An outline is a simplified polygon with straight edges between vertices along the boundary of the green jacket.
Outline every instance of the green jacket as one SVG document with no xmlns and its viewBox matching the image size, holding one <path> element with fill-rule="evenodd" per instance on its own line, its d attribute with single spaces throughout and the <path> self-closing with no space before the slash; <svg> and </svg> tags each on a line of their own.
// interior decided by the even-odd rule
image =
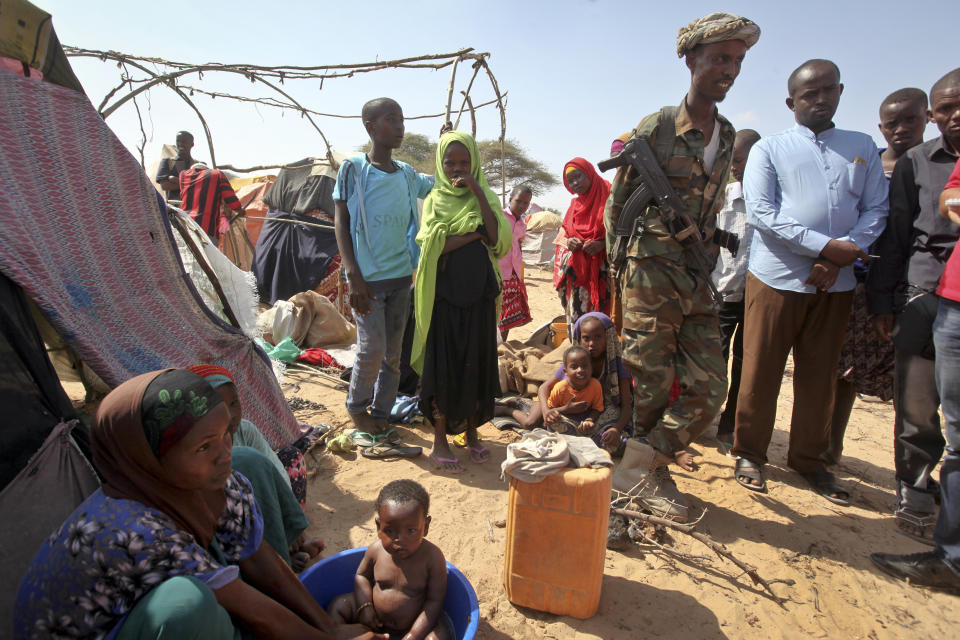
<svg viewBox="0 0 960 640">
<path fill-rule="evenodd" d="M 703 132 L 694 128 L 687 112 L 685 98 L 678 110 L 675 123 L 676 139 L 665 172 L 676 193 L 687 205 L 689 214 L 697 223 L 711 253 L 716 256 L 716 246 L 711 242 L 716 226 L 716 216 L 722 207 L 732 161 L 735 130 L 731 123 L 718 113 L 715 117 L 719 123 L 719 146 L 711 174 L 707 174 L 703 161 L 705 142 Z M 669 256 L 679 261 L 682 248 L 669 234 L 660 219 L 658 208 L 650 205 L 642 214 L 645 224 L 643 236 L 631 240 L 626 253 L 627 258 L 646 258 L 656 256 Z M 614 178 L 604 212 L 608 255 L 615 242 L 615 225 L 624 204 L 635 188 L 630 182 L 636 177 L 633 167 L 627 165 L 619 168 Z M 661 111 L 644 118 L 631 134 L 631 138 L 643 135 L 648 137 L 652 148 L 656 149 L 656 139 L 659 131 Z"/>
</svg>

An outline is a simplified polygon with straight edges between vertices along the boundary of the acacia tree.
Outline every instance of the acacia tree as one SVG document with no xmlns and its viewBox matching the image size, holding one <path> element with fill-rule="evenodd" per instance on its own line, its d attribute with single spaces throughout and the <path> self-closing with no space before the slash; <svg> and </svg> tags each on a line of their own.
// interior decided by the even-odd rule
<svg viewBox="0 0 960 640">
<path fill-rule="evenodd" d="M 544 164 L 529 157 L 526 151 L 514 139 L 505 141 L 504 150 L 507 186 L 511 188 L 521 184 L 529 186 L 535 196 L 541 194 L 549 188 L 557 184 L 558 180 L 546 168 Z M 435 155 L 436 143 L 423 134 L 406 133 L 401 147 L 393 152 L 393 157 L 409 164 L 419 172 L 433 175 L 435 168 Z M 500 153 L 500 145 L 498 140 L 485 140 L 477 142 L 481 155 L 482 169 L 492 189 L 499 193 L 501 188 Z M 358 150 L 369 151 L 369 143 Z"/>
<path fill-rule="evenodd" d="M 540 195 L 549 188 L 557 184 L 557 178 L 549 172 L 544 164 L 528 156 L 526 150 L 515 140 L 507 139 L 504 144 L 504 162 L 506 182 L 509 188 L 522 184 L 530 187 L 534 195 Z M 492 189 L 498 193 L 501 189 L 501 153 L 499 140 L 486 140 L 477 142 L 482 160 L 482 169 Z"/>
</svg>

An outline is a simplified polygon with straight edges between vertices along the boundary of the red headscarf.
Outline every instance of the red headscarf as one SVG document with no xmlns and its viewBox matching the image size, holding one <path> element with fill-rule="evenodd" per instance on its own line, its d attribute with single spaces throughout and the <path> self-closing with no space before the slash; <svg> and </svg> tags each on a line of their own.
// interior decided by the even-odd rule
<svg viewBox="0 0 960 640">
<path fill-rule="evenodd" d="M 610 183 L 601 177 L 590 162 L 578 156 L 565 164 L 563 171 L 564 185 L 571 193 L 575 193 L 567 183 L 567 171 L 570 166 L 582 172 L 590 180 L 591 186 L 587 193 L 573 197 L 564 219 L 563 228 L 567 238 L 576 237 L 585 242 L 605 239 L 605 229 L 603 215 L 604 209 L 610 190 Z M 601 251 L 591 256 L 586 255 L 582 249 L 571 252 L 567 264 L 573 269 L 577 283 L 589 286 L 591 308 L 599 311 L 601 288 L 600 268 L 605 260 L 605 251 Z"/>
</svg>

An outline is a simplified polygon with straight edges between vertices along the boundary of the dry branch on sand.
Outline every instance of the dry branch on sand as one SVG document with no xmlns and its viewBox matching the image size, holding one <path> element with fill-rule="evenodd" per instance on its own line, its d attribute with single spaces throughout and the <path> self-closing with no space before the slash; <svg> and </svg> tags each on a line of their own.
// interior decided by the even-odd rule
<svg viewBox="0 0 960 640">
<path fill-rule="evenodd" d="M 761 585 L 776 603 L 784 608 L 784 599 L 775 594 L 769 582 L 760 576 L 757 568 L 739 559 L 724 545 L 712 539 L 708 535 L 694 530 L 699 520 L 692 523 L 678 523 L 671 520 L 633 510 L 620 508 L 612 508 L 611 513 L 659 527 L 667 528 L 687 535 L 700 542 L 709 548 L 720 557 L 727 559 L 743 571 L 743 575 L 748 575 L 755 584 Z M 703 560 L 704 556 L 696 556 L 676 550 L 647 538 L 650 543 L 663 550 L 690 560 Z M 781 583 L 790 584 L 789 580 L 776 580 Z"/>
</svg>

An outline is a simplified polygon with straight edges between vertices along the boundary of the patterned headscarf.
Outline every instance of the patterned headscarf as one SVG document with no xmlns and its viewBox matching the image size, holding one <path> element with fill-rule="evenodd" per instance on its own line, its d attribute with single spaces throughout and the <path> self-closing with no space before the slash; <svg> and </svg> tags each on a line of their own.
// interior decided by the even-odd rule
<svg viewBox="0 0 960 640">
<path fill-rule="evenodd" d="M 616 405 L 620 404 L 619 372 L 622 360 L 621 344 L 614 323 L 610 317 L 601 312 L 591 312 L 581 315 L 574 325 L 572 339 L 574 344 L 579 344 L 581 339 L 581 325 L 586 319 L 591 318 L 599 320 L 604 327 L 606 342 L 606 351 L 604 355 L 604 363 L 607 370 L 606 383 L 611 398 Z"/>
<path fill-rule="evenodd" d="M 158 458 L 166 453 L 182 439 L 193 427 L 197 421 L 205 415 L 222 400 L 209 384 L 201 377 L 187 370 L 170 370 L 159 375 L 146 387 L 141 402 L 141 416 L 144 432 L 151 449 Z"/>
<path fill-rule="evenodd" d="M 715 12 L 702 17 L 679 29 L 677 40 L 677 49 L 678 57 L 683 57 L 696 46 L 702 44 L 708 44 L 733 40 L 740 40 L 744 42 L 749 50 L 760 38 L 760 28 L 753 21 L 737 15 L 725 12 Z"/>
<path fill-rule="evenodd" d="M 182 489 L 176 486 L 159 460 L 161 447 L 171 447 L 186 434 L 199 418 L 210 413 L 223 401 L 201 377 L 184 370 L 169 369 L 140 375 L 121 384 L 105 397 L 99 406 L 91 433 L 94 464 L 103 478 L 102 491 L 111 498 L 133 500 L 169 515 L 182 530 L 192 534 L 203 547 L 208 547 L 213 537 L 218 519 L 227 499 L 223 491 L 197 491 Z M 223 411 L 223 420 L 229 420 L 228 412 Z"/>
<path fill-rule="evenodd" d="M 217 365 L 209 364 L 201 364 L 188 367 L 187 369 L 192 372 L 205 379 L 210 386 L 215 389 L 225 384 L 236 384 L 233 375 L 228 369 Z"/>
</svg>

